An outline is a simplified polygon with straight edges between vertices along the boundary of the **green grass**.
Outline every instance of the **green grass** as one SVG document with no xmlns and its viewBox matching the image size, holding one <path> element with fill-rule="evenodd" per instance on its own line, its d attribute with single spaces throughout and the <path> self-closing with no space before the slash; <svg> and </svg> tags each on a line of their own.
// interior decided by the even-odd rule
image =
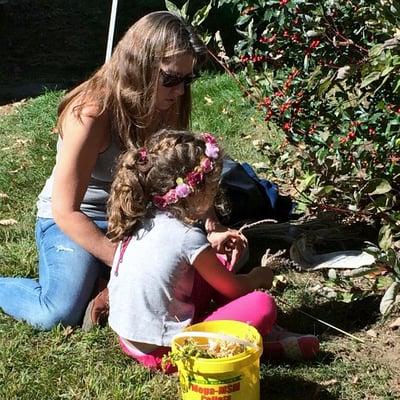
<svg viewBox="0 0 400 400">
<path fill-rule="evenodd" d="M 98 329 L 86 334 L 78 328 L 58 327 L 49 332 L 38 332 L 22 322 L 17 322 L 0 312 L 0 400 L 19 399 L 161 399 L 170 400 L 179 398 L 177 378 L 149 372 L 121 354 L 115 335 L 109 328 Z M 397 365 L 388 363 L 378 347 L 364 346 L 342 336 L 299 313 L 298 309 L 304 309 L 320 318 L 331 321 L 359 336 L 378 320 L 375 302 L 350 304 L 322 302 L 310 294 L 308 290 L 316 275 L 288 272 L 289 284 L 282 297 L 289 306 L 283 305 L 279 318 L 288 327 L 303 332 L 315 332 L 322 338 L 322 352 L 314 362 L 269 364 L 263 362 L 261 370 L 262 399 L 268 400 L 305 399 L 390 400 L 396 398 Z M 0 198 L 0 219 L 15 219 L 18 224 L 0 227 L 0 275 L 36 276 L 37 258 L 33 236 L 35 213 L 35 200 L 53 166 L 56 136 L 52 132 L 55 120 L 56 105 L 62 93 L 50 92 L 44 95 L 28 101 L 12 114 L 0 117 L 0 193 L 8 195 Z M 253 162 L 262 160 L 246 136 L 254 138 L 264 135 L 273 141 L 273 133 L 263 128 L 260 118 L 244 100 L 235 84 L 225 76 L 206 76 L 194 85 L 193 129 L 211 131 L 222 138 L 227 152 L 236 158 Z"/>
</svg>

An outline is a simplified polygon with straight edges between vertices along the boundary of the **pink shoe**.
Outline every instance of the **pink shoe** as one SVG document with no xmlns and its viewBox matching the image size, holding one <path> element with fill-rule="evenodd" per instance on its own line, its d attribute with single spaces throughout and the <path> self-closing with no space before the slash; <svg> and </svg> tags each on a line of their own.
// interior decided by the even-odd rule
<svg viewBox="0 0 400 400">
<path fill-rule="evenodd" d="M 314 358 L 319 351 L 319 341 L 317 337 L 309 334 L 305 335 L 295 333 L 287 331 L 276 325 L 273 328 L 271 333 L 265 337 L 263 342 L 264 348 L 263 357 L 270 360 L 288 359 L 295 360 L 309 360 Z"/>
</svg>

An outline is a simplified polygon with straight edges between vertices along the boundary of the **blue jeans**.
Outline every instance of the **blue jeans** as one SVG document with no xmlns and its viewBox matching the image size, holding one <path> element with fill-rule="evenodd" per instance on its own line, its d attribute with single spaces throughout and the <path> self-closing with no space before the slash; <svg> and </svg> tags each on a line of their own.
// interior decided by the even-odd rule
<svg viewBox="0 0 400 400">
<path fill-rule="evenodd" d="M 0 307 L 6 313 L 19 320 L 23 320 L 37 328 L 47 330 L 60 323 L 64 325 L 76 325 L 81 321 L 98 277 L 109 273 L 109 267 L 97 259 L 63 233 L 55 223 L 53 219 L 38 218 L 36 224 L 36 241 L 39 254 L 39 279 L 16 278 L 4 277 L 0 278 Z M 105 231 L 107 227 L 107 221 L 94 221 L 99 228 Z"/>
</svg>

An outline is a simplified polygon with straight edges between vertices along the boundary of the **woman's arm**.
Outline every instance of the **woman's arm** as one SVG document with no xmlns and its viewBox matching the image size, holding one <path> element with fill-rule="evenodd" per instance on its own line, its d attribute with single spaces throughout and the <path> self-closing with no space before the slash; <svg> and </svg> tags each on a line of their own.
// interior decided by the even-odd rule
<svg viewBox="0 0 400 400">
<path fill-rule="evenodd" d="M 225 296 L 232 299 L 239 297 L 259 288 L 269 289 L 272 285 L 273 273 L 268 267 L 260 267 L 252 269 L 248 274 L 234 274 L 221 265 L 216 256 L 215 250 L 210 247 L 208 247 L 197 256 L 194 262 L 194 266 L 200 274 L 212 287 Z"/>
<path fill-rule="evenodd" d="M 90 106 L 84 108 L 80 120 L 71 110 L 66 116 L 62 126 L 63 144 L 56 163 L 52 200 L 52 211 L 56 223 L 69 237 L 107 265 L 111 266 L 116 246 L 109 241 L 106 237 L 88 217 L 80 211 L 80 206 L 88 186 L 88 183 L 99 153 L 107 148 L 111 140 L 108 119 L 106 113 L 96 117 L 91 116 L 97 111 Z"/>
</svg>

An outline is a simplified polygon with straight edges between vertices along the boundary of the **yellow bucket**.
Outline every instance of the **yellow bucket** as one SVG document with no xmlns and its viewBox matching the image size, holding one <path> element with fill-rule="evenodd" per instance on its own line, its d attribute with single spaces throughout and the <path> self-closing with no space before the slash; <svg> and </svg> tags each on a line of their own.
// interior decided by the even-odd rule
<svg viewBox="0 0 400 400">
<path fill-rule="evenodd" d="M 259 371 L 260 367 L 260 357 L 262 353 L 262 338 L 255 328 L 245 323 L 231 320 L 218 320 L 199 323 L 188 327 L 172 339 L 172 352 L 177 351 L 184 343 L 188 337 L 192 337 L 200 345 L 208 344 L 208 338 L 232 341 L 244 345 L 245 350 L 233 356 L 209 359 L 209 358 L 190 357 L 177 361 L 182 399 L 187 400 L 259 400 L 260 396 Z"/>
</svg>

